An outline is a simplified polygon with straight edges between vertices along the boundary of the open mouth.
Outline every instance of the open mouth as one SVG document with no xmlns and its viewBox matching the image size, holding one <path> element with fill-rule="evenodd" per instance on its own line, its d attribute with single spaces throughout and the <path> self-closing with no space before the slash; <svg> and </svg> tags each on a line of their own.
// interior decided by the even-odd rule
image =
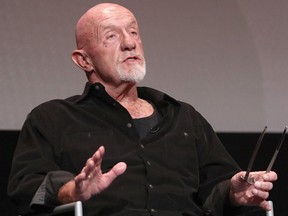
<svg viewBox="0 0 288 216">
<path fill-rule="evenodd" d="M 126 58 L 125 58 L 123 62 L 128 62 L 133 61 L 142 60 L 137 56 L 130 56 Z"/>
</svg>

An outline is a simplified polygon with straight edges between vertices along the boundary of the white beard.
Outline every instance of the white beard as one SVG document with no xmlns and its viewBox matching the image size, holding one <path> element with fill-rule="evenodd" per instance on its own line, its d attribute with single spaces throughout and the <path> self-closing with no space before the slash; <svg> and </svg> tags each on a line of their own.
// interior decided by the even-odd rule
<svg viewBox="0 0 288 216">
<path fill-rule="evenodd" d="M 116 69 L 119 76 L 120 80 L 128 82 L 132 82 L 137 83 L 141 82 L 144 78 L 146 74 L 146 65 L 145 60 L 142 65 L 138 64 L 134 64 L 130 65 L 130 69 L 127 71 L 122 68 L 124 67 L 121 67 L 121 64 L 118 64 Z"/>
</svg>

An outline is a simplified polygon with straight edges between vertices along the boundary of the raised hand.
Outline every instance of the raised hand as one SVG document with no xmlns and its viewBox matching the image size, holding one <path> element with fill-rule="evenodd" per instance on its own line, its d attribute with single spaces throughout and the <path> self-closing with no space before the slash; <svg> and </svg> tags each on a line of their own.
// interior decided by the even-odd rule
<svg viewBox="0 0 288 216">
<path fill-rule="evenodd" d="M 71 181 L 67 183 L 61 187 L 58 193 L 58 197 L 61 202 L 64 203 L 72 202 L 78 200 L 84 201 L 89 199 L 92 196 L 100 193 L 110 185 L 116 177 L 124 173 L 127 167 L 124 162 L 120 162 L 115 165 L 109 172 L 103 174 L 101 168 L 102 161 L 105 151 L 104 147 L 102 145 L 94 154 L 92 157 L 88 159 L 85 166 L 79 174 Z"/>
<path fill-rule="evenodd" d="M 277 180 L 277 173 L 273 172 L 266 173 L 265 171 L 261 171 L 257 172 L 251 172 L 250 175 L 254 180 L 254 183 L 249 183 L 242 179 L 246 172 L 240 172 L 233 176 L 231 180 L 230 200 L 234 205 L 238 206 L 242 205 L 247 206 L 258 206 L 267 211 L 271 210 L 271 207 L 266 199 L 269 197 L 269 192 L 273 187 L 273 182 Z"/>
</svg>

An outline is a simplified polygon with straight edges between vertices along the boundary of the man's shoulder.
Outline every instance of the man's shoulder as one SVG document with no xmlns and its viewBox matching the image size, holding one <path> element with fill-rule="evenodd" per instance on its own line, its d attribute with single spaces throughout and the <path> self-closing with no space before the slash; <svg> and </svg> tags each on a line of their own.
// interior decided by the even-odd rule
<svg viewBox="0 0 288 216">
<path fill-rule="evenodd" d="M 168 93 L 166 93 L 160 90 L 158 90 L 154 88 L 143 86 L 139 87 L 138 88 L 138 92 L 140 95 L 142 97 L 146 99 L 149 97 L 151 97 L 160 101 L 169 101 L 179 105 L 184 108 L 190 109 L 191 111 L 196 112 L 197 112 L 193 105 L 190 104 L 184 101 L 178 99 Z"/>
<path fill-rule="evenodd" d="M 71 96 L 67 98 L 63 99 L 54 99 L 46 101 L 36 106 L 32 111 L 33 112 L 45 111 L 49 111 L 57 109 L 61 109 L 61 107 L 73 106 L 73 105 L 77 103 L 77 102 L 81 96 L 79 95 L 74 95 L 76 96 Z"/>
</svg>

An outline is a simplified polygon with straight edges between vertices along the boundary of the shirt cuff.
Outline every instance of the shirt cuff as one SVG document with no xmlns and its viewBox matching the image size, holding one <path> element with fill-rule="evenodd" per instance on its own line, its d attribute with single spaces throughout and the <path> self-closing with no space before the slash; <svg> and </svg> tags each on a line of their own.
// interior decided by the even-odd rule
<svg viewBox="0 0 288 216">
<path fill-rule="evenodd" d="M 57 196 L 59 189 L 66 183 L 74 178 L 74 174 L 64 171 L 53 171 L 48 173 L 42 183 L 39 187 L 32 200 L 30 204 L 30 208 L 33 210 L 45 210 L 53 208 L 56 206 L 61 204 Z"/>
<path fill-rule="evenodd" d="M 232 205 L 229 198 L 230 186 L 230 180 L 226 180 L 216 185 L 213 189 L 211 193 L 205 202 L 203 206 L 204 215 L 219 216 L 226 216 L 237 215 L 241 214 L 247 210 L 246 207 L 236 207 Z"/>
</svg>

